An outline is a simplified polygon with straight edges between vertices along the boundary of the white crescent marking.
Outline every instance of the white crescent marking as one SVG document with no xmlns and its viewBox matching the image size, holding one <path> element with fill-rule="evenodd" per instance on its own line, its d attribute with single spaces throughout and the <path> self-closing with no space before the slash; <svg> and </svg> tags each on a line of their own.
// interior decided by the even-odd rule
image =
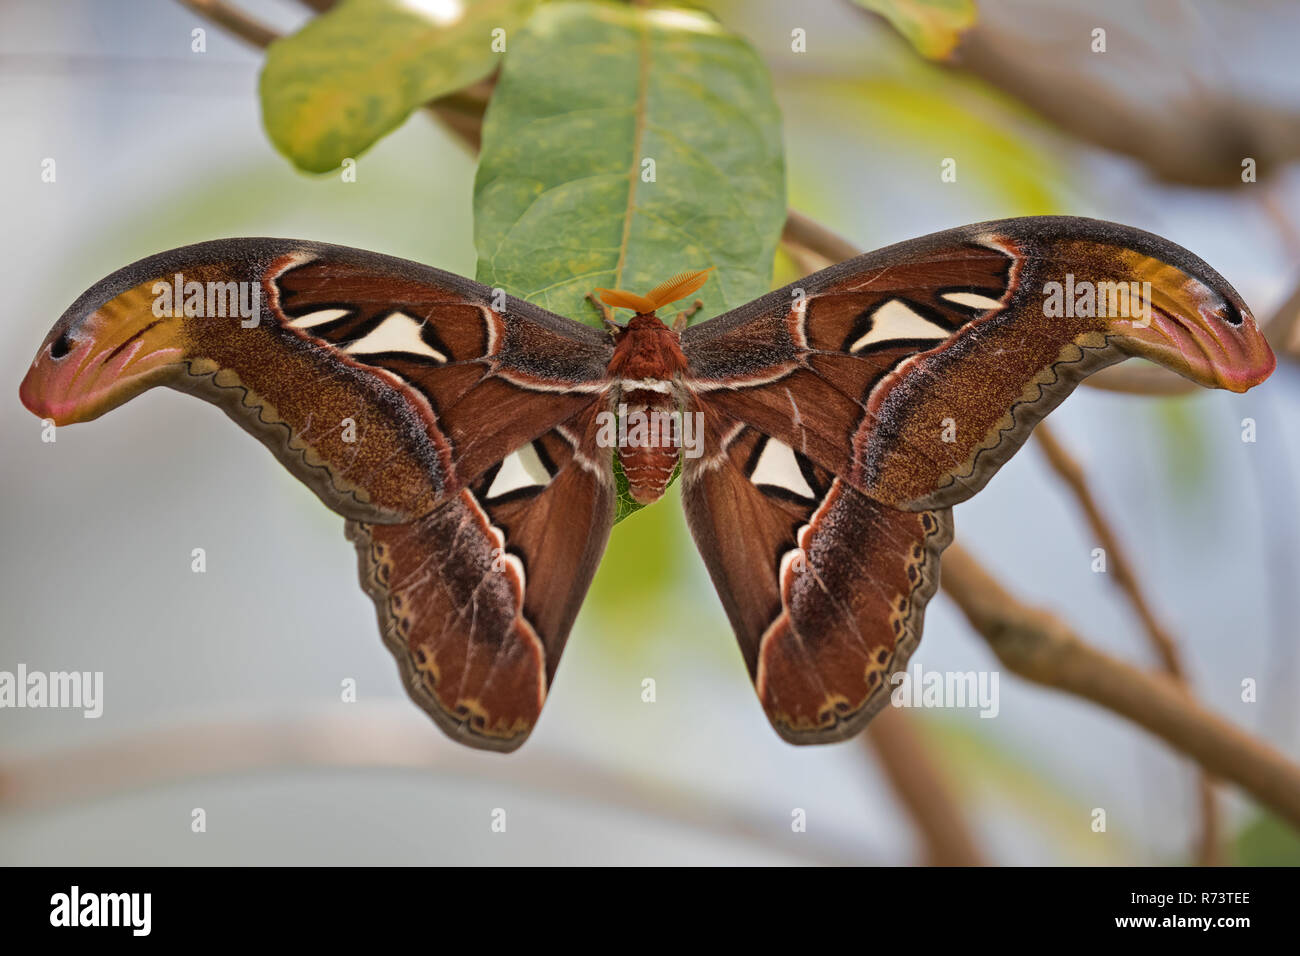
<svg viewBox="0 0 1300 956">
<path fill-rule="evenodd" d="M 951 335 L 949 331 L 923 317 L 898 299 L 891 299 L 876 309 L 872 315 L 872 328 L 850 346 L 849 351 L 854 353 L 873 344 L 894 340 L 931 339 L 943 339 Z"/>
<path fill-rule="evenodd" d="M 768 438 L 749 479 L 756 485 L 767 485 L 782 488 L 800 497 L 811 499 L 816 499 L 816 494 L 806 480 L 799 466 L 791 447 L 773 438 Z"/>
<path fill-rule="evenodd" d="M 666 394 L 672 393 L 672 386 L 670 382 L 658 379 L 620 379 L 620 386 L 624 391 L 645 390 Z"/>
<path fill-rule="evenodd" d="M 975 293 L 967 292 L 949 292 L 941 295 L 942 299 L 967 308 L 982 311 L 987 311 L 1001 308 L 1002 304 L 999 300 Z"/>
<path fill-rule="evenodd" d="M 290 320 L 290 326 L 302 329 L 309 328 L 341 318 L 350 314 L 354 310 L 341 308 L 319 310 Z"/>
<path fill-rule="evenodd" d="M 485 496 L 489 500 L 517 490 L 550 484 L 551 476 L 541 461 L 532 441 L 508 455 L 504 460 Z"/>
<path fill-rule="evenodd" d="M 347 346 L 344 351 L 350 354 L 368 354 L 390 352 L 403 352 L 430 357 L 441 363 L 447 363 L 447 357 L 427 344 L 420 336 L 421 323 L 401 312 L 393 312 L 368 334 Z"/>
</svg>

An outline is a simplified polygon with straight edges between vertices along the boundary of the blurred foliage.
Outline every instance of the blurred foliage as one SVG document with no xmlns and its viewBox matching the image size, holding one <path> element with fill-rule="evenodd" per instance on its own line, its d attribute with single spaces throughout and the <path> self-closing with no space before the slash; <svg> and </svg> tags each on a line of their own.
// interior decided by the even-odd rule
<svg viewBox="0 0 1300 956">
<path fill-rule="evenodd" d="M 1235 843 L 1237 861 L 1243 865 L 1258 866 L 1300 866 L 1300 836 L 1294 828 L 1271 814 L 1262 813 L 1255 816 L 1238 832 Z"/>
<path fill-rule="evenodd" d="M 1168 485 L 1181 500 L 1188 502 L 1198 490 L 1202 488 L 1208 476 L 1210 455 L 1202 404 L 1189 396 L 1177 396 L 1152 401 L 1151 412 L 1155 419 L 1160 461 Z"/>
<path fill-rule="evenodd" d="M 995 193 L 1003 215 L 1043 215 L 1061 212 L 1060 186 L 1061 159 L 987 114 L 992 106 L 1011 107 L 1010 101 L 990 92 L 968 88 L 963 95 L 954 95 L 953 85 L 930 70 L 919 69 L 904 78 L 874 77 L 859 85 L 857 92 L 867 110 L 863 131 L 877 136 L 880 129 L 894 130 L 893 135 L 908 136 L 937 156 L 948 156 L 954 143 L 962 145 L 958 179 L 974 179 L 983 187 Z"/>
<path fill-rule="evenodd" d="M 348 0 L 309 22 L 298 32 L 270 45 L 260 82 L 264 126 L 273 144 L 298 167 L 309 172 L 326 172 L 339 167 L 345 158 L 355 158 L 429 100 L 456 91 L 490 74 L 501 63 L 501 53 L 493 50 L 493 30 L 503 30 L 502 43 L 509 40 L 514 26 L 525 18 L 537 0 L 476 0 L 466 6 L 464 14 L 444 22 L 398 0 Z"/>
<path fill-rule="evenodd" d="M 961 38 L 962 33 L 976 22 L 977 12 L 974 0 L 854 0 L 858 5 L 887 19 L 896 30 L 906 38 L 921 55 L 931 59 L 944 59 L 950 55 Z"/>
<path fill-rule="evenodd" d="M 897 231 L 897 220 L 913 221 L 938 211 L 935 227 L 984 218 L 1078 212 L 1081 198 L 1071 175 L 1078 156 L 1062 146 L 1049 126 L 1017 100 L 968 75 L 918 58 L 905 45 L 876 43 L 862 59 L 825 71 L 784 73 L 778 86 L 790 145 L 790 205 L 850 233 L 868 248 L 907 237 Z M 957 160 L 957 182 L 939 184 L 940 160 L 951 156 Z"/>
<path fill-rule="evenodd" d="M 1072 859 L 1096 865 L 1115 865 L 1131 861 L 1131 847 L 1139 843 L 1111 819 L 1107 833 L 1099 834 L 1091 830 L 1090 807 L 1081 802 L 1078 797 L 1046 778 L 1033 762 L 991 734 L 983 732 L 980 718 L 936 717 L 925 715 L 920 722 L 948 779 L 970 792 L 995 792 L 1016 808 L 1019 823 L 1033 825 L 1041 833 L 1050 835 L 1057 845 L 1069 847 Z M 963 794 L 969 799 L 974 793 Z"/>
</svg>

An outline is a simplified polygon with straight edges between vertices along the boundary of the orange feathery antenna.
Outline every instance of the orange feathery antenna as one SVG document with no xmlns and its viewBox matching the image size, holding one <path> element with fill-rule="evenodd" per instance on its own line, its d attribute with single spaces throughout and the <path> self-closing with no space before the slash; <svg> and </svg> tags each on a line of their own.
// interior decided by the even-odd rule
<svg viewBox="0 0 1300 956">
<path fill-rule="evenodd" d="M 627 308 L 639 313 L 652 313 L 662 307 L 690 296 L 704 285 L 714 266 L 704 270 L 683 272 L 665 281 L 645 295 L 640 295 L 620 290 L 598 288 L 594 290 L 603 302 L 612 307 Z"/>
</svg>

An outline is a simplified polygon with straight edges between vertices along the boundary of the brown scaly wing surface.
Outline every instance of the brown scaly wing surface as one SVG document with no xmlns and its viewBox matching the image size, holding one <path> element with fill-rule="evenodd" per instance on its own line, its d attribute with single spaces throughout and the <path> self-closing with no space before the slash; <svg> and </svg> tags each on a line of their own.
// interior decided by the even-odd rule
<svg viewBox="0 0 1300 956">
<path fill-rule="evenodd" d="M 1243 391 L 1268 377 L 1275 358 L 1239 296 L 1218 273 L 1186 250 L 1148 233 L 1114 224 L 1068 217 L 1037 217 L 979 224 L 928 236 L 849 260 L 687 331 L 682 340 L 689 367 L 683 383 L 707 424 L 704 456 L 684 462 L 684 496 L 688 519 L 737 635 L 763 705 L 782 737 L 801 744 L 841 739 L 858 731 L 888 698 L 891 675 L 902 668 L 920 635 L 922 610 L 938 583 L 938 556 L 952 536 L 948 508 L 976 493 L 1023 443 L 1032 428 L 1089 373 L 1130 356 L 1144 356 L 1207 386 Z M 1094 293 L 1093 310 L 1053 308 L 1050 283 Z M 1096 314 L 1096 292 L 1108 297 L 1138 281 L 1137 303 L 1123 303 L 1129 315 Z"/>
<path fill-rule="evenodd" d="M 281 239 L 230 239 L 191 245 L 139 261 L 102 280 L 80 297 L 49 332 L 19 392 L 29 409 L 61 425 L 94 419 L 152 386 L 163 385 L 209 400 L 262 442 L 330 507 L 349 518 L 390 521 L 419 516 L 510 453 L 586 408 L 602 394 L 611 347 L 602 333 L 502 294 L 495 309 L 493 290 L 461 277 L 396 258 L 344 247 Z M 178 275 L 204 289 L 240 283 L 257 293 L 256 325 L 230 314 L 224 293 L 202 302 L 199 315 L 157 315 L 153 304 Z"/>
<path fill-rule="evenodd" d="M 614 517 L 614 486 L 608 451 L 596 448 L 594 412 L 590 411 L 548 433 L 493 468 L 449 502 L 411 523 L 376 526 L 350 520 L 346 531 L 357 546 L 363 587 L 375 602 L 381 634 L 398 661 L 410 696 L 453 738 L 484 749 L 513 750 L 523 743 L 537 720 L 569 632 L 604 551 Z"/>
<path fill-rule="evenodd" d="M 279 239 L 239 239 L 202 243 L 144 259 L 102 280 L 80 297 L 51 330 L 19 390 L 29 409 L 60 424 L 90 420 L 158 384 L 210 400 L 262 442 L 330 507 L 350 520 L 349 532 L 361 552 L 363 584 L 377 603 L 385 639 L 398 658 L 412 694 L 443 728 L 472 745 L 508 750 L 522 742 L 536 717 L 541 698 L 606 540 L 613 513 L 609 456 L 596 454 L 588 425 L 607 400 L 606 367 L 612 350 L 606 335 L 458 276 L 390 257 L 342 247 Z M 181 287 L 180 303 L 155 306 L 172 285 Z"/>
<path fill-rule="evenodd" d="M 749 426 L 715 418 L 706 428 L 706 455 L 687 462 L 683 474 L 685 507 L 690 527 L 726 609 L 760 700 L 777 732 L 791 743 L 820 743 L 840 740 L 855 733 L 887 702 L 889 676 L 903 668 L 920 638 L 925 607 L 938 582 L 938 555 L 951 539 L 950 509 L 907 512 L 879 504 L 782 443 Z"/>
</svg>

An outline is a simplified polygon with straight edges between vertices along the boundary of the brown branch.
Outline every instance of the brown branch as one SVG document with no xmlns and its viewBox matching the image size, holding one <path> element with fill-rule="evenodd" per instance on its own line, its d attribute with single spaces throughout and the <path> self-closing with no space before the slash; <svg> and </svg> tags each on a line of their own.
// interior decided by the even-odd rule
<svg viewBox="0 0 1300 956">
<path fill-rule="evenodd" d="M 1052 469 L 1067 486 L 1080 506 L 1093 533 L 1106 553 L 1108 565 L 1116 582 L 1135 610 L 1165 670 L 1180 681 L 1185 679 L 1176 643 L 1168 632 L 1155 617 L 1139 583 L 1132 564 L 1098 505 L 1080 465 L 1058 440 L 1047 423 L 1043 422 L 1036 427 L 1034 435 Z"/>
<path fill-rule="evenodd" d="M 820 256 L 793 242 L 783 239 L 782 246 L 801 276 L 806 276 L 826 267 L 829 263 Z"/>
<path fill-rule="evenodd" d="M 1164 674 L 1146 672 L 1091 647 L 1060 619 L 1047 612 L 1024 605 L 1002 587 L 963 547 L 954 543 L 944 555 L 943 588 L 1008 669 L 1030 681 L 1080 696 L 1136 723 L 1190 757 L 1215 776 L 1238 784 L 1265 806 L 1300 829 L 1300 769 L 1275 749 L 1204 708 L 1182 685 Z"/>
<path fill-rule="evenodd" d="M 1173 396 L 1189 394 L 1197 388 L 1196 384 L 1166 368 L 1138 359 L 1124 362 L 1102 369 L 1085 379 L 1081 384 L 1100 390 L 1147 396 Z"/>
<path fill-rule="evenodd" d="M 1095 538 L 1106 553 L 1109 571 L 1141 622 L 1142 626 L 1166 673 L 1186 687 L 1188 682 L 1176 641 L 1155 615 L 1147 599 L 1132 563 L 1092 492 L 1082 467 L 1061 443 L 1047 423 L 1038 424 L 1034 434 L 1051 468 L 1066 485 L 1082 510 Z M 1197 859 L 1204 865 L 1213 865 L 1219 861 L 1219 817 L 1213 780 L 1202 770 L 1198 782 L 1198 796 L 1202 823 L 1197 848 Z"/>
<path fill-rule="evenodd" d="M 850 242 L 811 218 L 795 210 L 789 209 L 781 237 L 784 241 L 816 254 L 829 263 L 837 263 L 860 255 L 862 251 Z"/>
<path fill-rule="evenodd" d="M 1300 280 L 1297 281 L 1291 293 L 1264 326 L 1265 335 L 1273 349 L 1278 353 L 1294 361 L 1300 360 Z"/>
<path fill-rule="evenodd" d="M 991 3 L 976 26 L 963 36 L 954 68 L 969 73 L 1020 101 L 1054 129 L 1116 153 L 1132 157 L 1161 179 L 1178 184 L 1225 189 L 1240 188 L 1241 160 L 1253 156 L 1261 168 L 1280 169 L 1300 156 L 1300 119 L 1293 104 L 1251 94 L 1249 86 L 1218 81 L 1194 55 L 1176 60 L 1174 44 L 1152 45 L 1150 25 L 1158 21 L 1166 38 L 1173 31 L 1163 16 L 1140 25 L 1147 16 L 1134 5 L 1124 5 L 1126 24 L 1116 14 L 1093 8 L 1068 11 L 1063 4 L 1053 11 L 1055 44 L 1044 44 L 1034 27 L 1020 30 L 1014 14 Z M 1090 66 L 1086 38 L 1093 27 L 1106 27 L 1112 42 L 1105 83 Z M 1170 70 L 1179 70 L 1180 92 L 1168 98 L 1133 95 L 1152 75 L 1168 75 Z M 1134 25 L 1129 10 L 1139 18 Z M 1257 17 L 1255 28 L 1265 28 Z"/>
<path fill-rule="evenodd" d="M 265 48 L 280 37 L 278 33 L 240 10 L 218 0 L 177 0 L 184 6 L 214 23 L 237 37 L 258 48 Z"/>
<path fill-rule="evenodd" d="M 982 866 L 986 862 L 976 845 L 961 807 L 954 797 L 951 786 L 931 756 L 928 743 L 920 733 L 914 719 L 904 711 L 889 706 L 868 725 L 866 737 L 892 790 L 915 824 L 924 843 L 926 864 L 940 866 Z"/>
</svg>

